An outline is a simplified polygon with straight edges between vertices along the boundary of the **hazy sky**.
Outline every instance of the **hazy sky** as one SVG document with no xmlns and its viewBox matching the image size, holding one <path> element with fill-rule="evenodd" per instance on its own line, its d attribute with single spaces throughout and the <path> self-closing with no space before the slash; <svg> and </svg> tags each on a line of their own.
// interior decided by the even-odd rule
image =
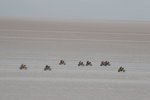
<svg viewBox="0 0 150 100">
<path fill-rule="evenodd" d="M 0 0 L 0 18 L 16 18 L 31 19 L 35 19 L 54 20 L 101 20 L 146 20 L 150 21 L 150 0 Z"/>
</svg>

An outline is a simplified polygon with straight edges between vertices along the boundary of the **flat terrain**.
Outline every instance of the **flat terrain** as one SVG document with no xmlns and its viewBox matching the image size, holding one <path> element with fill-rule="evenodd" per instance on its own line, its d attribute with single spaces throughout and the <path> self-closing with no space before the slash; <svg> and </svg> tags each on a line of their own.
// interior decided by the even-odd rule
<svg viewBox="0 0 150 100">
<path fill-rule="evenodd" d="M 133 23 L 127 22 L 114 22 L 88 23 L 54 22 L 49 23 L 39 22 L 7 21 L 5 20 L 0 22 L 0 100 L 149 100 L 150 96 L 150 28 L 150 24 L 145 22 L 137 22 Z M 92 62 L 93 66 L 89 66 L 79 67 L 77 65 L 80 60 L 84 62 L 84 63 L 88 60 Z M 106 67 L 100 66 L 100 62 L 106 60 L 110 61 L 111 65 Z M 53 71 L 43 71 L 44 65 L 50 65 Z M 28 70 L 19 70 L 19 67 L 22 63 L 27 65 Z M 123 66 L 126 70 L 126 72 L 117 73 L 117 71 L 120 66 Z M 65 60 L 66 66 L 58 64 L 61 59 Z"/>
</svg>

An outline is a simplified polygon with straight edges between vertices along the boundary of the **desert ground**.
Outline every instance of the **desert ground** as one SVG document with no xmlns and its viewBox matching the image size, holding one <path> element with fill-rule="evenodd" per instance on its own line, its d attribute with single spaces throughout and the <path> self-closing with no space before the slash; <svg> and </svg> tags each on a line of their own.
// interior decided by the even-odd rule
<svg viewBox="0 0 150 100">
<path fill-rule="evenodd" d="M 7 20 L 0 20 L 0 100 L 149 100 L 150 96 L 150 22 L 121 22 L 117 21 L 95 22 L 40 22 L 29 21 Z M 82 62 L 91 61 L 93 66 L 78 66 L 78 61 L 84 61 Z M 110 61 L 111 66 L 100 66 L 100 61 Z M 43 71 L 45 65 L 50 65 L 53 71 Z M 26 64 L 28 68 L 27 70 L 20 70 L 19 68 L 21 64 Z M 124 72 L 118 72 L 118 68 L 121 66 L 124 67 L 126 71 Z M 59 62 L 62 58 L 66 63 L 66 65 L 59 65 Z"/>
</svg>

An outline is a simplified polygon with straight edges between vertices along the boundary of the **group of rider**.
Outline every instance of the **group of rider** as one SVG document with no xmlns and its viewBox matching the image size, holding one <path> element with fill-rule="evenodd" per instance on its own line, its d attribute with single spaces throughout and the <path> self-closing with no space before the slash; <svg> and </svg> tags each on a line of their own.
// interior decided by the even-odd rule
<svg viewBox="0 0 150 100">
<path fill-rule="evenodd" d="M 92 66 L 92 63 L 89 61 L 85 62 L 87 63 L 85 64 L 81 61 L 79 61 L 78 66 Z M 101 66 L 110 66 L 110 62 L 108 61 L 101 61 L 100 67 Z M 52 70 L 50 66 L 48 65 L 46 65 L 44 69 L 44 71 L 48 70 L 51 71 Z M 20 70 L 24 69 L 27 70 L 27 66 L 23 64 L 21 64 L 20 69 Z M 66 65 L 65 61 L 64 60 L 60 60 L 59 65 Z M 122 67 L 121 66 L 118 70 L 118 72 L 122 71 L 125 72 L 125 69 Z"/>
</svg>

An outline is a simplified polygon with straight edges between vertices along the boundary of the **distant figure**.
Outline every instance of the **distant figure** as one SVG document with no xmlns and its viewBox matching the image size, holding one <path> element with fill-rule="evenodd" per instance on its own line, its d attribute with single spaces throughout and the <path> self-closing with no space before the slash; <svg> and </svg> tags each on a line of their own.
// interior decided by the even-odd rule
<svg viewBox="0 0 150 100">
<path fill-rule="evenodd" d="M 92 63 L 89 61 L 87 61 L 86 66 L 92 66 Z"/>
<path fill-rule="evenodd" d="M 46 65 L 44 69 L 44 71 L 48 70 L 50 71 L 53 70 L 49 67 L 51 66 Z"/>
<path fill-rule="evenodd" d="M 22 64 L 21 63 L 20 70 L 25 69 L 23 70 L 27 70 L 27 69 L 26 65 Z"/>
<path fill-rule="evenodd" d="M 59 65 L 66 65 L 66 64 L 64 60 L 60 60 Z"/>
<path fill-rule="evenodd" d="M 123 67 L 119 67 L 118 72 L 122 72 L 120 71 L 125 72 L 125 69 Z"/>
<path fill-rule="evenodd" d="M 78 66 L 84 66 L 84 63 L 81 61 L 79 61 Z"/>
<path fill-rule="evenodd" d="M 100 67 L 101 66 L 110 66 L 110 62 L 108 61 L 101 61 Z"/>
</svg>

